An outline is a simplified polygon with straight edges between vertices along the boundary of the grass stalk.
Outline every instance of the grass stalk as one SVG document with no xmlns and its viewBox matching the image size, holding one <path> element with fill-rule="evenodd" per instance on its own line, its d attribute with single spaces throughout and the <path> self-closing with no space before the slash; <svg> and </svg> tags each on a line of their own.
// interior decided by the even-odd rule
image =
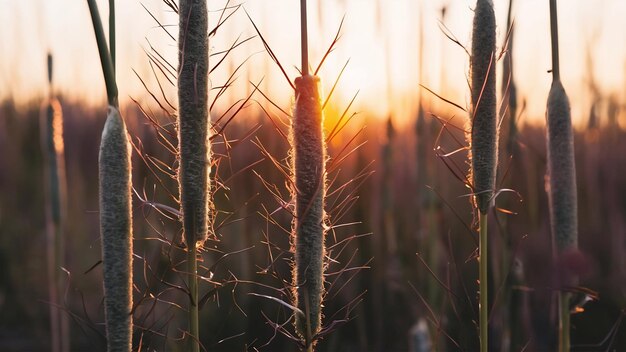
<svg viewBox="0 0 626 352">
<path fill-rule="evenodd" d="M 116 37 L 115 14 L 115 0 L 109 0 L 109 47 L 111 59 L 112 68 L 115 73 L 116 63 Z"/>
<path fill-rule="evenodd" d="M 105 36 L 105 34 L 97 6 L 96 0 L 87 0 L 88 5 L 96 38 L 97 45 L 105 82 L 107 94 L 107 99 L 110 106 L 119 107 L 118 98 L 118 91 L 115 76 L 115 72 L 109 49 Z"/>
<path fill-rule="evenodd" d="M 570 352 L 570 299 L 571 294 L 564 292 L 559 292 L 558 300 L 559 304 L 559 345 L 559 352 Z"/>
<path fill-rule="evenodd" d="M 509 121 L 508 126 L 509 127 L 507 145 L 507 153 L 508 155 L 517 157 L 516 153 L 517 145 L 517 89 L 513 67 L 514 34 L 515 30 L 512 16 L 514 1 L 509 0 L 509 6 L 507 16 L 508 43 L 505 43 L 507 50 L 503 59 L 503 68 L 502 83 L 501 87 L 502 91 L 502 97 L 507 103 L 502 105 L 502 110 L 506 109 Z M 504 113 L 500 114 L 503 118 Z"/>
<path fill-rule="evenodd" d="M 555 0 L 550 0 L 550 21 L 552 49 L 552 69 L 553 79 L 547 102 L 547 143 L 548 175 L 549 179 L 548 196 L 551 224 L 551 231 L 553 237 L 555 260 L 565 251 L 577 248 L 578 227 L 577 218 L 577 199 L 573 133 L 569 100 L 560 79 L 558 43 L 557 5 Z M 570 351 L 570 321 L 569 294 L 561 290 L 558 294 L 559 310 L 559 351 Z M 577 278 L 573 277 L 561 278 L 560 286 L 572 286 L 577 284 Z"/>
<path fill-rule="evenodd" d="M 302 76 L 306 76 L 309 75 L 308 52 L 308 38 L 307 11 L 307 0 L 300 0 L 301 37 L 301 66 Z"/>
<path fill-rule="evenodd" d="M 550 26 L 551 42 L 552 64 L 552 70 L 553 80 L 560 80 L 559 50 L 558 37 L 558 24 L 557 7 L 556 0 L 550 0 Z"/>
<path fill-rule="evenodd" d="M 54 98 L 52 83 L 53 71 L 53 59 L 49 53 L 47 57 L 48 69 L 49 97 L 41 114 L 40 124 L 41 136 L 41 144 L 45 162 L 44 166 L 46 197 L 46 220 L 48 267 L 49 282 L 51 337 L 51 351 L 69 351 L 70 345 L 68 317 L 61 311 L 62 299 L 64 293 L 63 282 L 60 267 L 65 266 L 64 232 L 67 192 L 65 172 L 65 164 L 63 130 L 63 117 L 59 101 Z"/>
<path fill-rule="evenodd" d="M 178 98 L 179 102 L 178 129 L 180 160 L 178 176 L 184 237 L 187 248 L 187 259 L 189 302 L 188 326 L 190 337 L 190 351 L 196 352 L 200 350 L 198 299 L 197 252 L 198 246 L 202 246 L 207 237 L 209 229 L 209 186 L 209 173 L 211 158 L 209 139 L 208 82 L 209 49 L 208 44 L 208 13 L 206 0 L 181 0 L 179 6 L 179 57 Z"/>
<path fill-rule="evenodd" d="M 479 244 L 480 316 L 480 352 L 488 352 L 488 258 L 487 215 L 493 203 L 498 150 L 497 139 L 496 75 L 495 71 L 496 63 L 496 23 L 492 0 L 478 0 L 476 4 L 475 13 L 473 24 L 471 58 L 471 87 L 472 109 L 470 144 L 471 176 L 474 195 L 474 203 L 478 211 L 480 240 Z"/>
<path fill-rule="evenodd" d="M 189 314 L 188 321 L 189 319 L 189 330 L 191 337 L 190 342 L 192 351 L 197 352 L 199 351 L 199 321 L 198 298 L 197 262 L 197 256 L 196 258 L 197 248 L 196 241 L 190 241 L 187 248 L 187 270 L 189 274 L 188 285 L 190 301 Z"/>
<path fill-rule="evenodd" d="M 99 188 L 100 228 L 102 244 L 102 250 L 105 314 L 108 351 L 130 352 L 132 348 L 132 307 L 133 303 L 132 290 L 132 253 L 133 249 L 132 236 L 132 197 L 131 148 L 125 123 L 120 114 L 115 75 L 111 53 L 115 48 L 107 45 L 102 24 L 95 0 L 87 0 L 89 7 L 105 81 L 109 106 L 107 117 L 102 134 L 99 155 Z M 114 17 L 109 22 L 113 32 L 115 27 Z"/>
<path fill-rule="evenodd" d="M 488 242 L 487 232 L 488 217 L 486 213 L 479 212 L 479 278 L 480 302 L 479 307 L 480 315 L 479 319 L 480 331 L 480 346 L 481 352 L 485 352 L 488 351 L 488 321 L 489 319 L 488 310 Z"/>
<path fill-rule="evenodd" d="M 519 349 L 523 342 L 521 322 L 519 318 L 521 306 L 514 301 L 519 297 L 519 293 L 514 292 L 514 286 L 521 285 L 520 278 L 512 270 L 517 260 L 513 247 L 513 238 L 508 214 L 497 215 L 503 234 L 503 245 L 501 251 L 500 265 L 504 287 L 501 301 L 503 309 L 500 322 L 503 327 L 502 336 L 503 350 L 508 351 Z M 503 59 L 501 82 L 501 90 L 503 102 L 501 105 L 500 116 L 501 121 L 509 121 L 505 124 L 508 128 L 504 151 L 502 156 L 504 160 L 511 158 L 511 170 L 522 170 L 517 141 L 518 136 L 517 115 L 517 89 L 513 67 L 515 30 L 513 19 L 514 0 L 509 0 L 506 27 L 509 32 L 503 45 L 506 49 Z M 510 198 L 506 198 L 503 207 L 508 209 L 512 206 Z M 510 177 L 506 182 L 505 188 L 512 188 Z"/>
</svg>

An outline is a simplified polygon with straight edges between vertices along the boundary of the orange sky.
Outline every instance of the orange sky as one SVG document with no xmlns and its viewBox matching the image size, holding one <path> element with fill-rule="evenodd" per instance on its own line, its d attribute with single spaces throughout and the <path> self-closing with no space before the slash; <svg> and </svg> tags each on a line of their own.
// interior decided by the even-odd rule
<svg viewBox="0 0 626 352">
<path fill-rule="evenodd" d="M 399 120 L 411 118 L 420 82 L 462 105 L 467 105 L 468 97 L 466 81 L 468 58 L 464 51 L 444 37 L 439 29 L 440 10 L 444 3 L 448 5 L 446 24 L 462 43 L 469 47 L 473 0 L 377 0 L 309 0 L 310 50 L 312 64 L 317 65 L 345 14 L 346 18 L 340 42 L 323 67 L 321 74 L 327 92 L 346 60 L 350 61 L 333 101 L 343 106 L 360 89 L 355 109 L 386 117 L 390 107 Z M 0 97 L 11 95 L 19 100 L 46 93 L 45 53 L 50 48 L 55 58 L 55 88 L 66 95 L 84 98 L 91 103 L 104 102 L 104 86 L 86 0 L 0 0 L 0 21 L 4 29 L 0 33 Z M 586 85 L 585 50 L 593 50 L 595 66 L 593 72 L 604 94 L 615 92 L 624 100 L 626 57 L 626 0 L 561 0 L 559 11 L 562 76 L 571 99 L 574 119 L 586 115 L 589 108 L 588 90 Z M 177 20 L 159 0 L 117 0 L 118 76 L 121 97 L 148 99 L 132 68 L 155 88 L 143 49 L 149 49 L 147 39 L 175 64 L 175 43 L 157 27 L 141 4 L 145 4 L 164 24 L 175 25 Z M 528 99 L 528 114 L 543 119 L 546 94 L 550 84 L 550 50 L 547 0 L 517 0 L 515 6 L 516 31 L 515 66 L 519 92 Z M 295 67 L 300 64 L 298 0 L 248 0 L 244 5 L 293 79 L 297 74 Z M 288 107 L 291 95 L 288 85 L 275 65 L 267 63 L 267 57 L 259 40 L 253 40 L 239 48 L 212 78 L 213 85 L 223 84 L 227 71 L 252 55 L 239 77 L 239 83 L 231 92 L 233 96 L 245 95 L 247 78 L 257 82 L 263 77 L 272 99 Z M 240 10 L 211 43 L 213 52 L 223 50 L 240 34 L 243 39 L 255 33 L 244 12 Z M 425 35 L 424 78 L 418 75 L 418 33 L 420 22 L 420 7 L 423 11 Z M 499 39 L 505 36 L 508 0 L 495 0 Z M 107 16 L 107 1 L 99 1 L 101 13 Z M 213 10 L 219 9 L 226 1 L 210 1 Z M 219 13 L 212 13 L 211 20 L 215 23 Z M 176 36 L 175 26 L 168 29 Z M 389 103 L 389 82 L 392 99 Z"/>
</svg>

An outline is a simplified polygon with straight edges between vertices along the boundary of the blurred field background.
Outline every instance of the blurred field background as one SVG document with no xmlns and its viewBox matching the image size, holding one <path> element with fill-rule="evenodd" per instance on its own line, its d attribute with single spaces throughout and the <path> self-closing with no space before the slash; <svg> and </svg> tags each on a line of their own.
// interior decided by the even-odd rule
<svg viewBox="0 0 626 352">
<path fill-rule="evenodd" d="M 443 35 L 439 20 L 468 47 L 473 1 L 333 1 L 310 1 L 312 62 L 319 62 L 346 14 L 341 37 L 319 73 L 328 94 L 346 61 L 350 60 L 326 109 L 326 132 L 348 123 L 329 143 L 330 196 L 327 203 L 333 228 L 328 234 L 334 253 L 325 308 L 326 323 L 337 321 L 337 328 L 320 342 L 321 351 L 408 351 L 410 330 L 424 318 L 438 350 L 477 350 L 477 236 L 467 189 L 459 178 L 468 171 L 465 151 L 449 154 L 465 146 L 466 113 L 420 88 L 419 83 L 465 108 L 468 104 L 466 77 L 469 59 L 463 50 Z M 0 19 L 11 31 L 0 34 L 0 285 L 0 351 L 45 351 L 49 337 L 43 175 L 39 118 L 46 91 L 45 56 L 49 50 L 55 57 L 55 93 L 62 104 L 68 193 L 68 220 L 65 228 L 67 285 L 64 310 L 71 316 L 72 350 L 105 350 L 97 192 L 98 145 L 105 114 L 104 89 L 86 3 L 71 1 L 0 1 Z M 289 214 L 280 207 L 289 202 L 286 177 L 276 162 L 287 166 L 289 118 L 279 110 L 290 111 L 292 90 L 280 71 L 270 59 L 243 9 L 250 15 L 292 79 L 298 71 L 297 6 L 286 1 L 251 1 L 235 12 L 211 40 L 215 54 L 251 37 L 228 55 L 211 76 L 213 88 L 222 86 L 234 71 L 237 79 L 217 101 L 211 116 L 219 132 L 240 105 L 242 109 L 214 141 L 218 159 L 213 169 L 221 185 L 216 192 L 216 241 L 210 241 L 205 258 L 211 273 L 201 291 L 209 294 L 201 312 L 202 343 L 210 350 L 241 350 L 296 351 L 296 345 L 276 331 L 271 322 L 284 323 L 290 314 L 278 303 L 249 293 L 286 298 L 280 291 L 289 280 Z M 570 263 L 581 275 L 580 286 L 598 293 L 598 297 L 572 318 L 572 346 L 575 351 L 626 350 L 626 326 L 621 322 L 626 312 L 626 45 L 624 41 L 626 4 L 619 0 L 570 1 L 560 10 L 562 76 L 571 98 L 575 129 L 581 254 Z M 177 221 L 151 207 L 148 201 L 176 208 L 174 180 L 154 165 L 175 167 L 175 158 L 163 144 L 176 138 L 156 128 L 147 115 L 171 132 L 173 111 L 164 100 L 175 101 L 175 89 L 149 60 L 153 47 L 175 66 L 175 44 L 155 21 L 175 25 L 177 18 L 158 1 L 118 3 L 119 78 L 123 114 L 137 149 L 133 156 L 135 227 L 135 302 L 145 302 L 135 313 L 136 345 L 140 339 L 145 350 L 175 350 L 184 299 L 174 286 L 181 277 L 172 267 L 182 254 L 173 245 L 181 235 Z M 501 193 L 496 203 L 502 210 L 492 220 L 490 235 L 496 259 L 511 245 L 517 265 L 494 267 L 494 293 L 515 276 L 518 344 L 511 350 L 554 351 L 556 318 L 552 299 L 561 263 L 553 263 L 545 187 L 545 111 L 550 66 L 547 1 L 515 1 L 514 71 L 518 95 L 517 136 L 509 148 L 508 121 L 501 128 L 498 186 L 516 191 Z M 508 1 L 495 1 L 501 49 L 505 39 Z M 497 298 L 492 303 L 493 336 L 502 337 L 503 302 Z M 217 1 L 210 16 L 215 24 L 226 1 Z M 421 124 L 417 124 L 420 93 L 426 114 Z M 424 61 L 419 63 L 419 45 L 424 47 Z M 162 109 L 149 92 L 155 92 Z"/>
</svg>

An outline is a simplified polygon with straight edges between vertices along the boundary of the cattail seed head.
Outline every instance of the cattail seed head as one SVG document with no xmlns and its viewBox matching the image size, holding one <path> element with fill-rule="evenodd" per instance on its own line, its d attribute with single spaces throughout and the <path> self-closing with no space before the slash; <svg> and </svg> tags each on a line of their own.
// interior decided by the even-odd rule
<svg viewBox="0 0 626 352">
<path fill-rule="evenodd" d="M 46 162 L 46 180 L 49 199 L 49 203 L 51 206 L 50 212 L 51 218 L 54 224 L 59 224 L 63 215 L 66 190 L 65 187 L 65 168 L 62 109 L 60 102 L 56 99 L 49 99 L 45 105 L 41 114 L 40 123 L 42 148 Z"/>
<path fill-rule="evenodd" d="M 471 88 L 472 110 L 470 143 L 471 147 L 471 172 L 473 189 L 475 196 L 475 205 L 481 213 L 486 214 L 493 200 L 497 161 L 497 125 L 496 102 L 496 56 L 496 25 L 493 4 L 487 0 L 478 0 L 476 6 L 473 27 L 471 58 Z"/>
<path fill-rule="evenodd" d="M 131 175 L 131 150 L 124 121 L 115 107 L 110 106 L 108 116 L 103 130 L 99 155 L 100 219 L 101 229 L 106 323 L 108 351 L 130 351 L 132 342 L 132 244 Z"/>
<path fill-rule="evenodd" d="M 51 54 L 49 52 L 47 55 L 47 63 L 48 79 L 48 83 L 50 84 L 52 83 L 53 75 L 53 58 Z"/>
<path fill-rule="evenodd" d="M 182 216 L 186 242 L 195 241 L 202 243 L 206 240 L 209 229 L 208 221 L 209 205 L 209 181 L 208 177 L 211 157 L 209 145 L 208 81 L 208 17 L 206 0 L 182 0 L 179 7 L 180 18 L 179 29 L 179 57 L 178 98 L 179 102 L 178 123 L 180 162 L 178 173 Z"/>
<path fill-rule="evenodd" d="M 559 252 L 565 249 L 577 247 L 577 233 L 578 229 L 577 218 L 577 198 L 573 135 L 569 100 L 560 80 L 554 80 L 548 96 L 547 109 L 547 129 L 548 183 L 547 182 L 551 220 L 551 228 L 556 246 Z"/>
<path fill-rule="evenodd" d="M 295 79 L 296 100 L 292 126 L 291 137 L 294 151 L 292 157 L 292 173 L 295 180 L 295 188 L 292 193 L 296 200 L 296 215 L 293 225 L 293 243 L 295 252 L 294 281 L 294 305 L 304 312 L 305 317 L 297 314 L 295 323 L 297 332 L 305 341 L 306 345 L 311 345 L 313 336 L 319 332 L 321 325 L 321 304 L 324 292 L 323 286 L 325 219 L 324 205 L 325 189 L 325 162 L 326 156 L 324 134 L 322 129 L 323 119 L 319 90 L 319 80 L 317 76 L 306 75 Z"/>
</svg>

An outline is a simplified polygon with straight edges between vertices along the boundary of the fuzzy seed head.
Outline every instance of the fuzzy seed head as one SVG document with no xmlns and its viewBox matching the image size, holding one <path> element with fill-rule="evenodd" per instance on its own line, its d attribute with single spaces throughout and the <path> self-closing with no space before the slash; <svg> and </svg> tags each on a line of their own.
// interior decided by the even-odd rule
<svg viewBox="0 0 626 352">
<path fill-rule="evenodd" d="M 101 232 L 107 342 L 107 351 L 131 351 L 132 337 L 132 243 L 131 172 L 131 150 L 124 122 L 116 108 L 110 106 L 108 116 L 102 134 L 99 157 L 99 175 L 100 221 Z"/>
<path fill-rule="evenodd" d="M 574 143 L 569 100 L 561 82 L 557 80 L 552 83 L 547 102 L 547 129 L 548 180 L 547 185 L 551 218 L 551 228 L 556 246 L 559 252 L 577 247 L 578 228 L 577 217 L 577 198 L 574 151 Z"/>
<path fill-rule="evenodd" d="M 46 164 L 46 186 L 48 193 L 51 206 L 51 217 L 54 224 L 59 224 L 63 215 L 66 189 L 65 184 L 65 164 L 64 151 L 63 128 L 63 118 L 61 105 L 59 101 L 55 99 L 50 99 L 45 105 L 41 114 L 40 123 L 42 148 Z"/>
<path fill-rule="evenodd" d="M 292 162 L 292 173 L 295 180 L 295 187 L 293 194 L 296 200 L 296 216 L 293 223 L 293 244 L 295 253 L 294 280 L 294 305 L 304 312 L 305 316 L 297 314 L 295 324 L 297 332 L 307 345 L 311 344 L 314 336 L 321 328 L 321 305 L 324 292 L 323 288 L 325 219 L 324 205 L 325 189 L 325 168 L 326 150 L 323 129 L 323 118 L 319 90 L 319 77 L 308 75 L 296 78 L 296 100 L 291 135 L 293 149 Z"/>
<path fill-rule="evenodd" d="M 497 161 L 497 124 L 496 101 L 496 59 L 495 55 L 496 49 L 496 25 L 493 4 L 486 0 L 477 0 L 473 25 L 471 60 L 471 88 L 472 110 L 470 143 L 471 175 L 475 202 L 476 206 L 481 213 L 486 214 L 493 201 Z"/>
<path fill-rule="evenodd" d="M 209 192 L 210 188 L 209 175 L 211 156 L 209 145 L 208 79 L 208 17 L 206 0 L 181 0 L 179 8 L 179 67 L 178 88 L 179 110 L 178 123 L 180 162 L 178 173 L 181 207 L 185 241 L 196 241 L 201 244 L 206 240 L 209 230 Z"/>
<path fill-rule="evenodd" d="M 48 79 L 48 83 L 50 84 L 52 83 L 53 75 L 53 58 L 51 54 L 49 52 L 47 55 L 47 63 Z"/>
</svg>

